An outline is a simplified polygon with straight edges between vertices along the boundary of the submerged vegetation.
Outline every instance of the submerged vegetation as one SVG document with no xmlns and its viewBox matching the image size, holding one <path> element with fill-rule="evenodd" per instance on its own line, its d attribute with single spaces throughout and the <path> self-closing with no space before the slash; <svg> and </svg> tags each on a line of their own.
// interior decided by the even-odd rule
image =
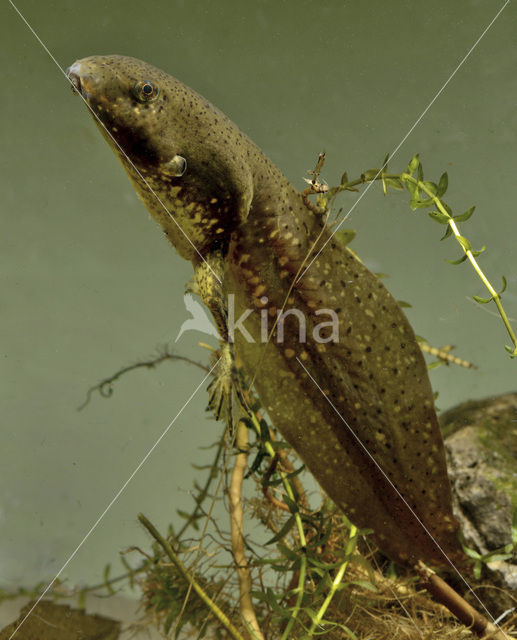
<svg viewBox="0 0 517 640">
<path fill-rule="evenodd" d="M 204 483 L 194 482 L 192 512 L 177 511 L 184 524 L 161 535 L 143 514 L 138 517 L 154 539 L 150 552 L 132 547 L 121 556 L 125 572 L 113 578 L 107 565 L 102 583 L 77 590 L 67 590 L 63 584 L 55 584 L 51 592 L 54 597 L 78 595 L 80 605 L 89 591 L 113 593 L 121 584 L 140 589 L 145 610 L 144 623 L 156 624 L 169 638 L 218 638 L 278 640 L 321 638 L 383 639 L 394 638 L 468 638 L 472 634 L 447 611 L 422 591 L 416 576 L 399 570 L 376 550 L 366 530 L 358 530 L 326 497 L 311 489 L 311 481 L 303 466 L 266 417 L 257 398 L 249 391 L 244 395 L 250 411 L 237 420 L 234 431 L 227 430 L 213 446 L 213 460 L 207 467 L 195 467 L 206 475 Z M 381 180 L 384 193 L 391 189 L 408 191 L 411 210 L 428 209 L 430 218 L 447 229 L 441 240 L 454 236 L 462 251 L 461 257 L 450 261 L 453 266 L 468 261 L 487 289 L 489 297 L 473 296 L 477 304 L 495 304 L 512 344 L 505 347 L 511 358 L 517 356 L 517 338 L 501 302 L 507 280 L 498 293 L 476 261 L 485 249 L 474 250 L 457 225 L 467 221 L 474 211 L 474 207 L 456 216 L 443 199 L 449 182 L 445 172 L 437 183 L 425 180 L 421 162 L 416 155 L 403 173 L 388 173 L 388 156 L 380 169 L 366 170 L 358 179 L 350 180 L 345 172 L 339 186 L 331 187 L 319 180 L 325 157 L 321 154 L 303 196 L 316 214 L 324 216 L 345 243 L 350 239 L 342 232 L 342 209 L 333 215 L 336 197 L 343 191 L 357 191 L 360 186 Z M 165 350 L 156 357 L 125 368 L 89 390 L 85 405 L 95 390 L 105 397 L 112 395 L 114 382 L 137 367 L 153 368 L 168 360 L 185 360 L 209 372 L 209 368 Z M 469 365 L 445 350 L 430 349 L 437 362 Z M 222 503 L 229 514 L 227 524 L 213 518 L 215 503 Z M 479 575 L 485 558 L 471 550 L 475 575 Z M 127 554 L 139 558 L 136 567 L 128 562 Z M 506 620 L 506 628 L 511 631 L 512 619 Z M 33 595 L 44 591 L 39 585 Z M 509 557 L 514 549 L 505 549 Z"/>
</svg>

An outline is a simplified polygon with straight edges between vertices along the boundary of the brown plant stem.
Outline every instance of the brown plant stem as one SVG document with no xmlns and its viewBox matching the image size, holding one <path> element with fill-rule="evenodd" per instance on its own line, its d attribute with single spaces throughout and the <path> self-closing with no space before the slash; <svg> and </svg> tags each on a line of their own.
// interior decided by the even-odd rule
<svg viewBox="0 0 517 640">
<path fill-rule="evenodd" d="M 158 531 L 154 526 L 141 512 L 138 516 L 139 520 L 163 549 L 171 561 L 184 578 L 191 586 L 201 600 L 227 631 L 234 640 L 245 640 L 240 633 L 234 626 L 226 615 L 202 588 L 178 557 L 168 542 Z"/>
<path fill-rule="evenodd" d="M 235 444 L 237 451 L 230 481 L 229 494 L 231 537 L 232 551 L 238 578 L 240 595 L 239 606 L 241 614 L 245 622 L 249 637 L 253 640 L 264 640 L 256 616 L 251 597 L 252 582 L 249 566 L 244 551 L 243 514 L 242 499 L 242 485 L 245 473 L 249 446 L 247 425 L 242 421 L 238 422 L 235 438 Z"/>
<path fill-rule="evenodd" d="M 498 627 L 489 621 L 486 617 L 476 610 L 468 603 L 442 579 L 421 561 L 416 568 L 422 579 L 422 585 L 436 600 L 442 604 L 466 626 L 474 633 L 482 638 L 490 638 L 494 640 L 509 640 L 508 636 Z"/>
</svg>

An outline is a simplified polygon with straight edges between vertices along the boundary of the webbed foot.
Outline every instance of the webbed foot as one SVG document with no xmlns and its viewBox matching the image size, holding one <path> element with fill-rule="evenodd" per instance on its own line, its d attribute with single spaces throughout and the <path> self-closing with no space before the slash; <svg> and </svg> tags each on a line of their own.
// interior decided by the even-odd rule
<svg viewBox="0 0 517 640">
<path fill-rule="evenodd" d="M 207 410 L 214 411 L 215 420 L 225 419 L 231 432 L 233 428 L 233 392 L 244 409 L 245 405 L 233 353 L 233 346 L 229 343 L 222 343 L 218 353 L 219 357 L 219 361 L 214 373 L 214 377 L 207 389 L 209 393 L 209 398 Z"/>
</svg>

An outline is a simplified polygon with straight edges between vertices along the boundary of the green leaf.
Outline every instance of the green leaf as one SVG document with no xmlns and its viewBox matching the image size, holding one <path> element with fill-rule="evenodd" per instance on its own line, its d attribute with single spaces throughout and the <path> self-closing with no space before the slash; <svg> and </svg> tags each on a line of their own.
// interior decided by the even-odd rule
<svg viewBox="0 0 517 640">
<path fill-rule="evenodd" d="M 470 243 L 467 238 L 464 237 L 460 235 L 455 237 L 456 238 L 460 245 L 461 245 L 465 252 L 470 251 L 471 251 L 472 248 Z"/>
<path fill-rule="evenodd" d="M 450 220 L 450 216 L 442 212 L 434 211 L 430 211 L 432 212 L 428 212 L 428 215 L 435 221 L 441 224 L 446 225 L 447 225 L 449 220 Z"/>
<path fill-rule="evenodd" d="M 297 552 L 291 549 L 285 545 L 279 542 L 277 545 L 277 548 L 283 556 L 287 558 L 290 561 L 296 561 L 300 558 Z"/>
<path fill-rule="evenodd" d="M 417 179 L 421 182 L 425 181 L 424 180 L 424 176 L 422 164 L 421 165 L 420 161 L 417 167 Z"/>
<path fill-rule="evenodd" d="M 427 190 L 427 191 L 431 192 L 434 196 L 436 196 L 438 191 L 438 187 L 435 182 L 428 181 L 424 181 L 423 183 Z"/>
<path fill-rule="evenodd" d="M 444 172 L 441 176 L 439 180 L 439 182 L 437 192 L 438 197 L 441 197 L 446 191 L 448 187 L 448 176 L 447 172 Z"/>
<path fill-rule="evenodd" d="M 453 260 L 446 260 L 446 262 L 452 265 L 458 265 L 464 262 L 467 258 L 466 254 L 465 256 L 464 254 L 462 257 L 457 260 L 451 261 Z"/>
<path fill-rule="evenodd" d="M 445 232 L 445 233 L 440 240 L 442 241 L 447 238 L 451 236 L 452 232 L 452 228 L 449 226 L 448 226 Z"/>
<path fill-rule="evenodd" d="M 179 509 L 177 509 L 176 512 L 179 516 L 183 518 L 188 520 L 191 516 L 191 514 Z"/>
<path fill-rule="evenodd" d="M 410 194 L 412 199 L 418 199 L 418 194 L 417 187 L 415 183 L 409 180 L 405 182 L 407 188 Z"/>
<path fill-rule="evenodd" d="M 424 208 L 432 206 L 434 204 L 434 200 L 431 198 L 427 198 L 429 199 L 423 199 L 412 200 L 413 205 L 412 209 L 420 208 Z"/>
<path fill-rule="evenodd" d="M 512 558 L 512 553 L 501 554 L 495 553 L 494 554 L 490 554 L 485 558 L 485 562 L 498 562 L 507 560 L 511 558 Z"/>
<path fill-rule="evenodd" d="M 468 220 L 472 215 L 475 209 L 475 206 L 471 206 L 465 213 L 452 217 L 457 222 L 464 222 Z"/>
<path fill-rule="evenodd" d="M 483 245 L 480 250 L 472 250 L 471 252 L 474 257 L 476 257 L 480 255 L 486 250 L 486 246 L 484 245 Z"/>
<path fill-rule="evenodd" d="M 131 589 L 134 589 L 134 570 L 123 555 L 120 555 L 120 560 L 123 565 L 127 571 L 128 575 L 129 585 Z"/>
<path fill-rule="evenodd" d="M 467 556 L 471 558 L 477 560 L 479 560 L 483 557 L 478 552 L 465 546 L 466 545 L 462 545 L 463 550 Z"/>
<path fill-rule="evenodd" d="M 347 184 L 349 180 L 348 181 L 348 176 L 346 170 L 342 175 L 340 183 L 342 185 Z"/>
<path fill-rule="evenodd" d="M 115 591 L 109 582 L 109 575 L 111 567 L 110 563 L 108 563 L 105 567 L 103 573 L 104 585 L 110 595 L 116 594 L 115 593 Z"/>
<path fill-rule="evenodd" d="M 480 304 L 487 304 L 491 302 L 493 298 L 492 296 L 488 298 L 484 298 L 479 296 L 473 295 L 473 299 Z"/>
<path fill-rule="evenodd" d="M 517 347 L 515 348 L 512 347 L 507 345 L 504 345 L 505 349 L 510 355 L 511 358 L 513 358 L 517 357 Z"/>
<path fill-rule="evenodd" d="M 419 154 L 417 154 L 411 159 L 405 172 L 412 176 L 413 174 L 419 165 Z"/>
<path fill-rule="evenodd" d="M 378 589 L 370 582 L 366 580 L 355 580 L 348 583 L 351 584 L 357 585 L 359 586 L 366 590 L 374 592 L 378 592 Z"/>
<path fill-rule="evenodd" d="M 330 570 L 338 568 L 342 565 L 342 559 L 334 563 L 325 563 L 318 560 L 313 556 L 307 558 L 309 564 L 320 569 L 326 570 Z"/>
<path fill-rule="evenodd" d="M 385 180 L 386 184 L 394 189 L 399 190 L 403 190 L 403 185 L 401 179 L 397 178 L 385 178 Z"/>
<path fill-rule="evenodd" d="M 385 171 L 387 170 L 387 166 L 390 155 L 388 152 L 385 157 L 382 164 L 383 170 Z"/>
<path fill-rule="evenodd" d="M 272 544 L 278 541 L 284 537 L 290 530 L 293 526 L 295 522 L 295 515 L 292 515 L 286 522 L 279 532 L 264 544 L 268 545 Z"/>
<path fill-rule="evenodd" d="M 265 601 L 268 603 L 275 613 L 283 618 L 290 616 L 290 612 L 281 608 L 278 604 L 276 595 L 270 587 L 266 588 Z"/>
<path fill-rule="evenodd" d="M 411 304 L 405 301 L 401 300 L 397 300 L 397 304 L 398 304 L 400 308 L 411 308 L 412 306 Z"/>
<path fill-rule="evenodd" d="M 276 451 L 281 450 L 289 449 L 293 448 L 286 442 L 281 440 L 277 440 L 277 441 L 270 442 L 272 448 Z M 336 232 L 339 233 L 341 232 Z M 354 234 L 355 236 L 355 231 Z"/>
<path fill-rule="evenodd" d="M 380 173 L 380 169 L 372 169 L 365 171 L 361 176 L 361 178 L 365 181 L 369 181 L 375 179 L 378 174 Z"/>
<path fill-rule="evenodd" d="M 505 277 L 506 276 L 502 276 L 502 280 L 503 284 L 501 291 L 499 293 L 500 296 L 506 289 L 507 287 L 507 281 Z"/>
<path fill-rule="evenodd" d="M 288 507 L 291 513 L 294 514 L 300 511 L 297 503 L 296 500 L 292 500 L 285 492 L 283 495 L 282 493 L 282 498 L 285 503 Z"/>
<path fill-rule="evenodd" d="M 261 482 L 263 486 L 274 487 L 284 483 L 284 480 L 289 479 L 301 473 L 305 468 L 304 464 L 295 471 L 288 473 L 290 474 L 285 474 L 283 478 L 279 478 L 267 479 L 264 477 Z"/>
</svg>

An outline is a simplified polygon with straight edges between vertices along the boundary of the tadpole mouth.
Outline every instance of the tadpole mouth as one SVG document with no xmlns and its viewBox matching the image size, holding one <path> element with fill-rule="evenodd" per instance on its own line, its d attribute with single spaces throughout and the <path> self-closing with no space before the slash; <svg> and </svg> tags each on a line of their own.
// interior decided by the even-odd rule
<svg viewBox="0 0 517 640">
<path fill-rule="evenodd" d="M 81 94 L 81 83 L 80 78 L 75 72 L 71 71 L 72 67 L 67 68 L 67 77 L 71 84 L 71 88 L 73 95 L 77 95 Z"/>
<path fill-rule="evenodd" d="M 75 95 L 80 94 L 84 99 L 88 100 L 91 95 L 93 90 L 96 85 L 95 78 L 91 72 L 92 70 L 85 61 L 81 60 L 75 62 L 67 69 L 66 74 L 71 84 L 72 91 Z"/>
</svg>

